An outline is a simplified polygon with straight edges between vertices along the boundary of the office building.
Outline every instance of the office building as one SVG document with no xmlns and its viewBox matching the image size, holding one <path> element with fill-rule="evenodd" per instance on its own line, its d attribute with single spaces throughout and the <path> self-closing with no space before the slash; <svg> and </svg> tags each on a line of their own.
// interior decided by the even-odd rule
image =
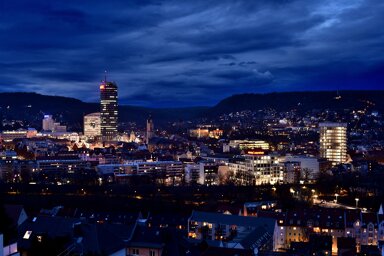
<svg viewBox="0 0 384 256">
<path fill-rule="evenodd" d="M 53 115 L 44 115 L 44 117 L 42 121 L 42 126 L 44 131 L 53 131 L 54 129 L 55 122 L 52 116 Z"/>
<path fill-rule="evenodd" d="M 121 164 L 101 164 L 97 166 L 97 170 L 100 176 L 114 176 L 117 181 L 121 181 L 125 179 L 129 178 L 133 176 L 146 176 L 154 179 L 157 184 L 166 185 L 178 185 L 182 184 L 184 177 L 184 167 L 181 161 L 157 161 L 153 162 L 132 162 Z"/>
<path fill-rule="evenodd" d="M 347 159 L 347 123 L 337 123 L 325 122 L 319 124 L 320 132 L 320 157 L 325 158 L 329 161 L 334 165 L 341 163 L 344 163 Z"/>
<path fill-rule="evenodd" d="M 98 112 L 94 113 L 91 113 L 87 115 L 84 116 L 84 135 L 89 138 L 94 138 L 101 135 L 101 120 L 100 113 Z"/>
<path fill-rule="evenodd" d="M 113 82 L 107 82 L 106 79 L 100 84 L 100 105 L 101 109 L 100 113 L 101 123 L 101 133 L 103 141 L 111 141 L 116 139 L 117 132 L 118 118 L 118 104 L 117 99 L 118 101 L 117 89 L 118 91 L 117 85 Z"/>
<path fill-rule="evenodd" d="M 283 183 L 284 177 L 284 165 L 278 162 L 278 157 L 273 155 L 252 154 L 248 154 L 232 159 L 228 165 L 229 167 L 229 171 L 232 175 L 233 182 L 238 185 L 255 185 L 272 184 Z"/>
<path fill-rule="evenodd" d="M 65 125 L 61 125 L 59 122 L 55 122 L 55 121 L 52 116 L 53 115 L 44 115 L 42 122 L 43 131 L 58 132 L 66 132 L 67 128 Z"/>
<path fill-rule="evenodd" d="M 248 149 L 256 149 L 269 150 L 270 148 L 269 143 L 265 141 L 255 140 L 230 140 L 229 145 L 230 148 L 237 148 L 241 150 Z"/>
</svg>

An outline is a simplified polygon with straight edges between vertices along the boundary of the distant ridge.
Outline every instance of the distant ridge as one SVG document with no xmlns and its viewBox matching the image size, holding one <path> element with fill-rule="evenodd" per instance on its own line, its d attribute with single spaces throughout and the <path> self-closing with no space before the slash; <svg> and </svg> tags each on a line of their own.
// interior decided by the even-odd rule
<svg viewBox="0 0 384 256">
<path fill-rule="evenodd" d="M 0 94 L 0 118 L 11 120 L 24 120 L 29 122 L 37 129 L 41 129 L 41 121 L 44 114 L 52 114 L 56 120 L 68 125 L 71 130 L 82 131 L 83 116 L 86 114 L 100 111 L 99 103 L 88 103 L 74 98 L 59 96 L 51 96 L 30 92 L 5 92 Z M 208 109 L 207 107 L 195 107 L 177 108 L 173 109 L 167 108 L 160 109 L 135 106 L 119 105 L 119 118 L 120 122 L 137 122 L 144 125 L 145 121 L 151 113 L 157 124 L 164 123 L 174 120 L 187 120 L 195 118 Z"/>
<path fill-rule="evenodd" d="M 262 109 L 271 108 L 281 111 L 287 111 L 293 109 L 303 112 L 315 109 L 347 109 L 365 106 L 367 101 L 374 103 L 373 109 L 384 111 L 384 90 L 378 90 L 374 91 L 339 91 L 340 99 L 336 99 L 337 91 L 303 92 L 278 92 L 262 94 L 242 94 L 234 95 L 223 100 L 213 107 L 156 108 L 150 108 L 124 105 L 119 107 L 119 120 L 122 122 L 136 122 L 140 125 L 144 125 L 145 119 L 151 114 L 158 125 L 181 120 L 194 120 L 198 118 L 205 117 L 214 118 L 221 114 L 246 110 L 256 111 Z M 50 96 L 33 93 L 18 92 L 12 93 L 0 93 L 0 118 L 5 119 L 24 120 L 29 122 L 37 128 L 40 128 L 43 114 L 53 114 L 57 120 L 66 124 L 72 129 L 80 131 L 82 128 L 83 115 L 86 114 L 99 111 L 99 103 L 87 103 L 77 99 L 73 98 L 58 96 Z"/>
<path fill-rule="evenodd" d="M 257 110 L 267 108 L 272 108 L 281 111 L 292 109 L 307 111 L 313 109 L 346 109 L 362 105 L 364 101 L 368 100 L 375 104 L 374 108 L 380 110 L 384 110 L 384 90 L 366 91 L 362 91 L 338 91 L 338 95 L 336 91 L 321 91 L 299 92 L 278 92 L 262 94 L 240 94 L 231 96 L 221 101 L 211 109 L 211 113 L 217 114 L 245 110 Z M 335 98 L 340 95 L 340 99 Z"/>
</svg>

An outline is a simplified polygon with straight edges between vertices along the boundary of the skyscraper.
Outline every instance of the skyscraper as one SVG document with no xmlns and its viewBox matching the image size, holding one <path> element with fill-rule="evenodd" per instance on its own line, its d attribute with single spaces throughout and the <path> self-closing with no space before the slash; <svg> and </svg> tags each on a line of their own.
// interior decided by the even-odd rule
<svg viewBox="0 0 384 256">
<path fill-rule="evenodd" d="M 146 144 L 149 144 L 149 140 L 154 136 L 154 124 L 151 116 L 149 116 L 148 120 L 147 118 L 146 127 Z"/>
<path fill-rule="evenodd" d="M 116 139 L 117 132 L 118 118 L 118 106 L 117 99 L 118 101 L 117 90 L 118 90 L 117 85 L 113 82 L 107 82 L 106 77 L 105 80 L 101 82 L 100 87 L 100 104 L 101 112 L 100 110 L 101 126 L 101 133 L 103 141 L 111 141 Z"/>
<path fill-rule="evenodd" d="M 334 165 L 346 162 L 347 158 L 347 123 L 339 123 L 325 122 L 319 124 L 320 130 L 320 156 L 330 161 Z"/>
</svg>

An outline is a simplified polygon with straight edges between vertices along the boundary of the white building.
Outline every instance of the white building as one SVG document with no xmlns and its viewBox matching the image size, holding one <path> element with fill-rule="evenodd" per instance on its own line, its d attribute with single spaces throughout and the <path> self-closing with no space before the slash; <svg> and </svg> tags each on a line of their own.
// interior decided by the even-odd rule
<svg viewBox="0 0 384 256">
<path fill-rule="evenodd" d="M 269 150 L 269 143 L 264 141 L 256 140 L 230 140 L 229 145 L 229 147 L 233 148 L 237 148 L 241 150 L 246 149 L 256 149 Z"/>
<path fill-rule="evenodd" d="M 273 155 L 243 155 L 243 157 L 237 159 L 231 163 L 229 163 L 229 170 L 232 174 L 232 180 L 239 185 L 255 185 L 270 184 L 283 183 L 284 177 L 284 166 L 278 161 L 278 157 Z"/>
<path fill-rule="evenodd" d="M 42 121 L 42 125 L 43 131 L 52 131 L 54 130 L 55 122 L 52 116 L 53 115 L 44 115 L 44 117 Z"/>
<path fill-rule="evenodd" d="M 89 138 L 95 138 L 93 137 L 101 136 L 101 119 L 100 112 L 94 112 L 96 113 L 91 113 L 89 114 L 84 116 L 84 135 Z"/>
<path fill-rule="evenodd" d="M 117 179 L 122 179 L 127 178 L 131 176 L 148 176 L 155 179 L 157 183 L 160 183 L 164 185 L 180 185 L 184 180 L 184 167 L 182 162 L 176 161 L 155 161 L 153 162 L 131 162 L 123 164 L 101 164 L 97 166 L 97 170 L 100 175 L 105 176 L 113 176 Z"/>
<path fill-rule="evenodd" d="M 66 132 L 66 126 L 62 125 L 58 122 L 55 122 L 55 121 L 52 116 L 53 115 L 44 115 L 42 122 L 43 131 L 61 132 Z"/>
<path fill-rule="evenodd" d="M 347 123 L 337 123 L 325 122 L 323 123 L 319 123 L 320 131 L 320 157 L 325 158 L 332 162 L 332 166 L 337 164 L 347 162 Z"/>
</svg>

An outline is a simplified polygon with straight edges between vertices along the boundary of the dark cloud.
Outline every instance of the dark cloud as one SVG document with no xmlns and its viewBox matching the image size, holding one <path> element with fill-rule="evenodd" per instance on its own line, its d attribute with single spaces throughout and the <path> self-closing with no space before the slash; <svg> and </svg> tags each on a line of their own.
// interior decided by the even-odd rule
<svg viewBox="0 0 384 256">
<path fill-rule="evenodd" d="M 0 91 L 30 91 L 75 97 L 88 101 L 96 101 L 98 97 L 98 84 L 106 68 L 110 78 L 118 83 L 121 104 L 134 104 L 148 106 L 210 105 L 233 93 L 300 90 L 359 89 L 381 89 L 383 84 L 384 48 L 384 35 L 380 30 L 384 15 L 384 2 L 380 0 L 333 0 L 317 1 L 313 0 L 211 1 L 202 0 L 186 1 L 169 0 L 165 1 L 140 0 L 130 1 L 115 0 L 111 1 L 66 1 L 20 0 L 16 1 L 1 1 L 0 9 Z"/>
</svg>

